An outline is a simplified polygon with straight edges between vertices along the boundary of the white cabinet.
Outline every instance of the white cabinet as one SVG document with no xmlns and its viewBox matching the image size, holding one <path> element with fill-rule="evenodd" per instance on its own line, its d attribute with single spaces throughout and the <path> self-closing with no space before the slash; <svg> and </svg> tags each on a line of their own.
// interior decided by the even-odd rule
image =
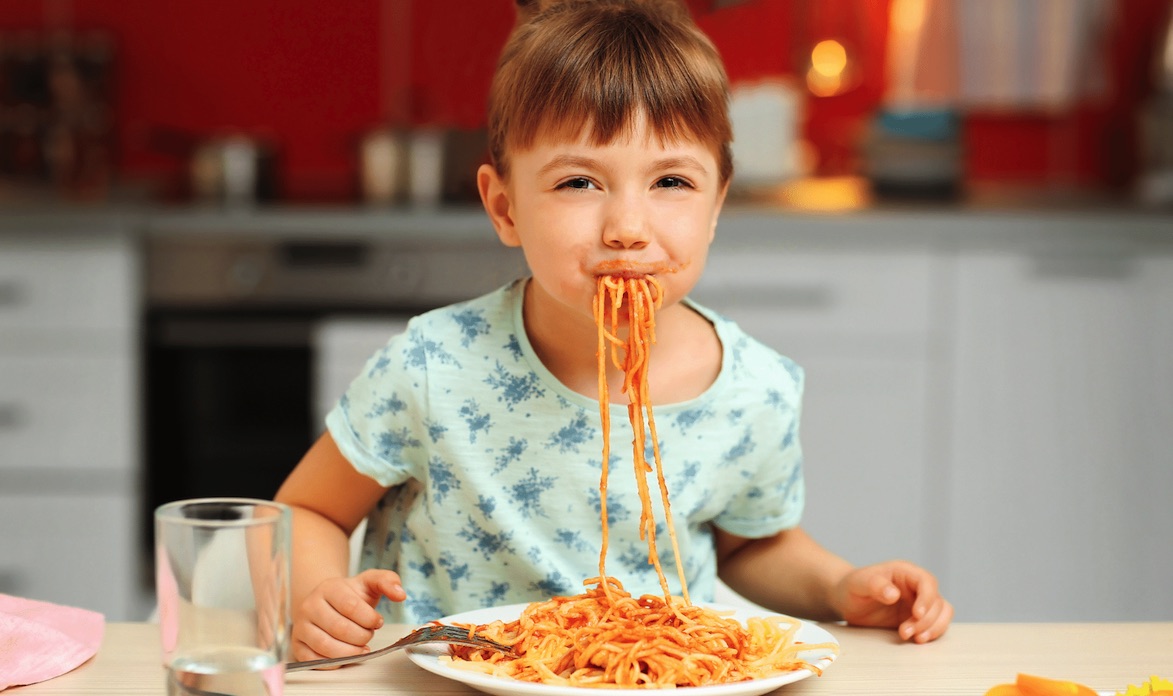
<svg viewBox="0 0 1173 696">
<path fill-rule="evenodd" d="M 801 427 L 807 494 L 803 526 L 825 546 L 859 564 L 900 557 L 933 566 L 927 494 L 932 483 L 931 378 L 935 370 L 934 337 L 931 326 L 937 258 L 930 250 L 795 242 L 778 232 L 777 242 L 739 242 L 734 228 L 714 246 L 703 278 L 692 296 L 738 322 L 748 333 L 804 367 L 806 382 Z"/>
<path fill-rule="evenodd" d="M 0 591 L 99 610 L 112 620 L 141 618 L 138 542 L 138 332 L 139 296 L 137 251 L 131 236 L 119 232 L 41 231 L 22 234 L 6 230 L 0 237 Z"/>
<path fill-rule="evenodd" d="M 1173 529 L 1173 275 L 1173 254 L 1168 246 L 1119 243 L 1086 248 L 1071 244 L 961 251 L 950 288 L 956 306 L 952 319 L 954 374 L 951 398 L 943 405 L 951 414 L 948 487 L 950 547 L 945 580 L 961 620 L 1144 620 L 1173 618 L 1173 557 L 1170 552 Z"/>
<path fill-rule="evenodd" d="M 0 583 L 0 591 L 20 596 L 82 607 L 102 612 L 108 620 L 140 620 L 146 616 L 140 600 L 130 592 L 138 586 L 137 565 L 137 547 L 129 537 L 135 533 L 137 518 L 134 498 L 120 485 L 104 481 L 87 480 L 85 485 L 70 486 L 65 482 L 36 481 L 27 486 L 5 486 L 0 495 Z"/>
<path fill-rule="evenodd" d="M 805 367 L 807 377 L 802 430 L 809 498 L 803 525 L 828 547 L 859 564 L 900 556 L 921 563 L 937 574 L 961 621 L 1141 620 L 1173 618 L 1173 556 L 1169 552 L 1173 529 L 1173 311 L 1173 239 L 1152 220 L 1034 216 L 893 216 L 867 221 L 843 219 L 776 221 L 772 229 L 756 221 L 724 223 L 695 298 L 740 322 L 747 331 Z"/>
</svg>

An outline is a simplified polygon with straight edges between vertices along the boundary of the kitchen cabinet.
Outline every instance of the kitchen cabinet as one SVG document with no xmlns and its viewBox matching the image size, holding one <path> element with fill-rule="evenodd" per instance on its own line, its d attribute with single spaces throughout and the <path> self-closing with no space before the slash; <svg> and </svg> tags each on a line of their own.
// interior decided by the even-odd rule
<svg viewBox="0 0 1173 696">
<path fill-rule="evenodd" d="M 1173 617 L 1173 596 L 1167 591 L 1173 560 L 1166 551 L 1173 528 L 1173 507 L 1162 498 L 1173 483 L 1173 244 L 1159 221 L 1141 218 L 1122 224 L 1112 216 L 889 216 L 851 218 L 724 221 L 696 296 L 805 368 L 807 378 L 802 432 L 809 495 L 803 525 L 828 547 L 858 564 L 900 556 L 933 569 L 962 620 L 1140 620 Z"/>
<path fill-rule="evenodd" d="M 136 518 L 138 507 L 138 255 L 133 238 L 120 230 L 30 230 L 26 233 L 6 230 L 0 237 L 0 591 L 97 610 L 113 620 L 142 618 Z"/>
<path fill-rule="evenodd" d="M 1173 558 L 1169 553 L 1173 524 L 1173 343 L 1173 247 L 1166 243 L 1143 243 L 1105 236 L 1091 244 L 1088 240 L 959 250 L 943 292 L 952 296 L 954 310 L 949 318 L 953 360 L 951 394 L 941 406 L 949 411 L 948 546 L 943 578 L 962 620 L 1148 620 L 1173 617 Z"/>
<path fill-rule="evenodd" d="M 748 333 L 804 367 L 806 381 L 801 426 L 807 495 L 803 526 L 825 545 L 860 565 L 890 558 L 904 558 L 932 566 L 936 559 L 930 557 L 928 496 L 933 482 L 932 380 L 938 361 L 932 317 L 938 258 L 926 248 L 882 248 L 836 243 L 833 235 L 820 241 L 801 241 L 781 231 L 770 238 L 740 237 L 735 226 L 713 248 L 705 274 L 693 297 L 739 323 Z"/>
</svg>

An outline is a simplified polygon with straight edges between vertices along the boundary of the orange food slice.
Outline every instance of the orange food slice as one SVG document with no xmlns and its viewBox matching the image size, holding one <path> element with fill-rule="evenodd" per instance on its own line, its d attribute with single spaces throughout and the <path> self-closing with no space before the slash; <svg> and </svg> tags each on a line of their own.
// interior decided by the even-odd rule
<svg viewBox="0 0 1173 696">
<path fill-rule="evenodd" d="M 1034 675 L 1019 673 L 1017 676 L 1016 685 L 1024 696 L 1097 696 L 1096 692 L 1088 687 L 1074 682 L 1046 678 Z"/>
</svg>

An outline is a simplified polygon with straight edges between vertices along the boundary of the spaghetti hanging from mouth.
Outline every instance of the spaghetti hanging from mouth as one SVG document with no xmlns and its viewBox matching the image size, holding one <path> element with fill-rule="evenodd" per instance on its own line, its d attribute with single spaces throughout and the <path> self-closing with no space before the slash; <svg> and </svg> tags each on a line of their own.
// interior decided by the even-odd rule
<svg viewBox="0 0 1173 696">
<path fill-rule="evenodd" d="M 785 616 L 753 617 L 744 625 L 709 608 L 691 605 L 673 523 L 649 392 L 648 368 L 655 337 L 655 316 L 663 301 L 663 288 L 655 278 L 600 275 L 592 309 L 597 327 L 598 394 L 603 436 L 600 489 L 602 538 L 598 576 L 583 582 L 594 587 L 581 594 L 530 603 L 517 620 L 476 625 L 459 624 L 480 635 L 514 648 L 514 656 L 462 646 L 450 647 L 453 665 L 524 681 L 580 687 L 668 688 L 747 681 L 805 668 L 819 674 L 820 669 L 799 656 L 802 651 L 821 649 L 837 651 L 836 644 L 801 644 L 794 639 L 801 622 Z M 607 488 L 610 458 L 610 390 L 607 376 L 610 365 L 621 371 L 633 433 L 633 456 L 638 495 L 641 501 L 640 536 L 648 542 L 649 561 L 655 568 L 663 595 L 632 596 L 617 579 L 606 576 L 605 563 L 608 546 Z M 651 492 L 646 478 L 654 469 L 683 596 L 672 597 L 657 554 Z M 646 454 L 650 438 L 655 467 L 648 463 Z"/>
<path fill-rule="evenodd" d="M 654 566 L 666 601 L 670 601 L 670 593 L 656 546 L 655 523 L 647 477 L 653 470 L 647 461 L 647 439 L 651 441 L 656 476 L 683 597 L 689 604 L 689 595 L 672 518 L 649 391 L 648 372 L 651 348 L 655 341 L 655 312 L 662 306 L 663 288 L 653 276 L 630 277 L 602 275 L 598 277 L 594 306 L 594 317 L 598 333 L 597 349 L 599 402 L 603 437 L 602 470 L 600 485 L 602 540 L 599 563 L 599 576 L 606 579 L 605 563 L 609 538 L 606 498 L 610 456 L 610 391 L 607 376 L 609 362 L 625 376 L 621 391 L 627 395 L 629 416 L 633 432 L 633 463 L 641 507 L 639 527 L 640 538 L 648 542 L 649 562 Z M 620 338 L 624 326 L 619 314 L 626 301 L 628 308 L 626 315 L 626 339 Z M 603 582 L 604 591 L 610 598 L 610 585 Z"/>
</svg>

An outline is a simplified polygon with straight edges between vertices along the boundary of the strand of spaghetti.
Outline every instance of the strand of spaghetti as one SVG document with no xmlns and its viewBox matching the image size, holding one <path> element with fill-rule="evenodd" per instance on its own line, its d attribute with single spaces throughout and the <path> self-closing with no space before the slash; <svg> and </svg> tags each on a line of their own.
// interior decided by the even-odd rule
<svg viewBox="0 0 1173 696">
<path fill-rule="evenodd" d="M 607 345 L 607 334 L 604 323 L 606 291 L 606 277 L 599 277 L 595 300 L 594 315 L 598 331 L 597 357 L 598 369 L 598 384 L 601 424 L 603 434 L 602 457 L 602 470 L 600 485 L 601 547 L 599 561 L 599 577 L 606 577 L 605 562 L 609 541 L 609 534 L 607 504 L 607 485 L 609 473 L 610 440 L 609 436 L 610 426 L 610 406 L 609 389 L 606 377 Z M 611 600 L 609 588 L 604 586 L 604 591 Z"/>
<path fill-rule="evenodd" d="M 619 356 L 619 351 L 626 348 L 625 342 L 618 338 L 619 316 L 619 311 L 623 303 L 625 286 L 622 280 L 609 276 L 602 276 L 603 282 L 607 288 L 611 306 L 610 319 L 610 334 L 614 339 L 611 345 L 611 361 L 619 371 L 624 371 L 624 365 Z"/>
<path fill-rule="evenodd" d="M 646 474 L 652 470 L 646 459 L 647 432 L 645 428 L 644 411 L 648 408 L 648 370 L 650 346 L 648 339 L 648 327 L 654 324 L 654 306 L 651 300 L 647 282 L 642 279 L 627 279 L 628 293 L 631 298 L 629 314 L 628 351 L 624 389 L 629 399 L 629 416 L 633 429 L 633 461 L 641 505 L 640 536 L 647 539 L 649 563 L 654 566 L 659 583 L 666 599 L 671 595 L 660 561 L 656 541 L 655 520 L 646 478 Z M 658 448 L 653 439 L 653 446 Z M 658 467 L 660 462 L 656 455 Z"/>
<path fill-rule="evenodd" d="M 651 437 L 658 484 L 660 490 L 665 519 L 675 561 L 676 568 L 685 604 L 691 604 L 685 572 L 683 566 L 669 500 L 669 495 L 659 445 L 659 441 L 649 394 L 647 374 L 645 369 L 641 386 L 641 403 L 646 410 L 646 417 Z M 641 279 L 641 290 L 644 298 L 652 298 L 651 288 L 655 288 L 654 299 L 649 299 L 655 309 L 659 309 L 663 296 L 662 287 L 655 278 Z M 647 337 L 649 344 L 654 343 L 655 321 L 648 322 L 649 333 Z"/>
<path fill-rule="evenodd" d="M 629 281 L 629 294 L 638 299 L 632 303 L 637 308 L 633 319 L 634 331 L 631 338 L 631 342 L 635 349 L 635 363 L 629 366 L 630 383 L 646 383 L 647 379 L 651 344 L 648 339 L 650 332 L 650 327 L 654 322 L 654 309 L 646 292 L 646 284 L 634 279 Z M 642 403 L 639 403 L 639 415 L 642 419 Z"/>
<path fill-rule="evenodd" d="M 632 383 L 638 376 L 644 361 L 644 345 L 642 339 L 642 322 L 644 318 L 640 311 L 644 309 L 643 298 L 633 290 L 638 287 L 633 280 L 627 280 L 628 288 L 631 299 L 628 315 L 628 334 L 624 364 L 624 380 L 622 392 L 628 395 L 630 403 L 633 398 L 631 390 Z"/>
</svg>

